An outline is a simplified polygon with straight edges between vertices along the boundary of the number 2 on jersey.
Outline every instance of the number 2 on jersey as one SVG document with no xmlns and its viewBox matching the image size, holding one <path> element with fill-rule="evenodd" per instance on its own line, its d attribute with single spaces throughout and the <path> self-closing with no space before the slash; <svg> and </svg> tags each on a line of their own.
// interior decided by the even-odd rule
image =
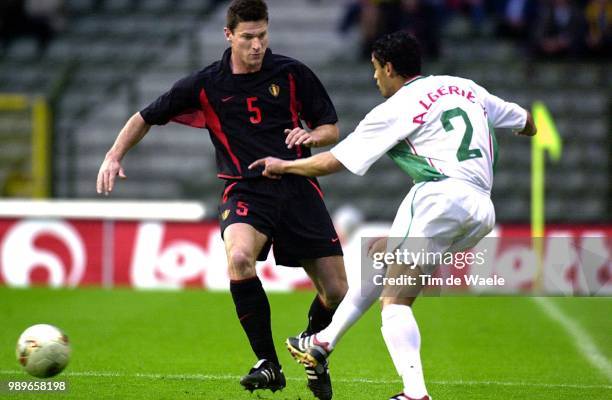
<svg viewBox="0 0 612 400">
<path fill-rule="evenodd" d="M 250 118 L 250 122 L 254 124 L 258 124 L 261 122 L 262 118 L 261 109 L 253 104 L 254 102 L 258 100 L 258 98 L 256 97 L 250 97 L 246 99 L 248 111 L 255 114 L 255 115 L 251 116 Z"/>
<path fill-rule="evenodd" d="M 481 158 L 482 156 L 480 149 L 469 149 L 473 134 L 473 127 L 466 112 L 458 107 L 453 109 L 443 112 L 441 116 L 441 121 L 446 132 L 454 131 L 454 128 L 450 120 L 456 117 L 461 117 L 465 124 L 465 131 L 459 148 L 457 152 L 457 159 L 461 162 L 470 159 L 477 158 Z"/>
</svg>

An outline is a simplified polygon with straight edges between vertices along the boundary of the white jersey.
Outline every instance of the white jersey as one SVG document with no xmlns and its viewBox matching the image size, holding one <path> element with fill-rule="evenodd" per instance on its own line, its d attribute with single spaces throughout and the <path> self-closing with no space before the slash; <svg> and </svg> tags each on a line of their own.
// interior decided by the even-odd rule
<svg viewBox="0 0 612 400">
<path fill-rule="evenodd" d="M 430 76 L 416 78 L 406 84 L 391 97 L 368 113 L 353 132 L 330 151 L 348 170 L 362 176 L 376 160 L 386 153 L 416 182 L 435 181 L 449 177 L 468 181 L 490 194 L 493 178 L 493 167 L 496 160 L 496 142 L 493 128 L 521 129 L 525 127 L 527 112 L 516 104 L 507 102 L 489 93 L 482 87 L 470 80 L 451 76 Z"/>
</svg>

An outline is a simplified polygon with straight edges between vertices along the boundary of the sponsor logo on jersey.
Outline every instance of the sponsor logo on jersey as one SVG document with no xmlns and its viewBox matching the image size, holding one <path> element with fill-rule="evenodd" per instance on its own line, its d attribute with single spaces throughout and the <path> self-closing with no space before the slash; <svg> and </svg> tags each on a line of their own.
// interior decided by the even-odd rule
<svg viewBox="0 0 612 400">
<path fill-rule="evenodd" d="M 278 96 L 280 93 L 280 87 L 276 84 L 271 84 L 269 87 L 269 91 L 274 97 L 278 97 Z"/>
</svg>

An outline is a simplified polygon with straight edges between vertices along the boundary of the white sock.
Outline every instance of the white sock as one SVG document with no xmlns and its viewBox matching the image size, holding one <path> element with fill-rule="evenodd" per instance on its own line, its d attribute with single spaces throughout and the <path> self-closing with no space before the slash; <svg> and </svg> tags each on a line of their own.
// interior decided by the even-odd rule
<svg viewBox="0 0 612 400">
<path fill-rule="evenodd" d="M 404 386 L 404 393 L 409 397 L 416 399 L 420 399 L 428 394 L 425 384 L 420 356 L 420 335 L 418 326 L 413 314 L 411 307 L 405 305 L 387 304 L 382 311 L 382 334 L 397 371 L 402 378 Z"/>
<path fill-rule="evenodd" d="M 360 286 L 350 286 L 343 300 L 338 307 L 334 315 L 330 324 L 323 330 L 316 334 L 316 338 L 321 342 L 328 342 L 330 346 L 329 350 L 332 350 L 343 335 L 370 307 L 380 296 L 382 292 L 383 286 L 374 284 L 374 275 L 385 275 L 386 268 L 379 270 L 364 270 Z"/>
</svg>

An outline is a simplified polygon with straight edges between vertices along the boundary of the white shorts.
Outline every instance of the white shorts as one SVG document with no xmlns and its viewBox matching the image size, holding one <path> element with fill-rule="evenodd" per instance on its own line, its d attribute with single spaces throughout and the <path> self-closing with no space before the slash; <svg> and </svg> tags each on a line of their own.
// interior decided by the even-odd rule
<svg viewBox="0 0 612 400">
<path fill-rule="evenodd" d="M 495 222 L 495 211 L 488 193 L 470 183 L 455 178 L 449 178 L 439 181 L 417 183 L 409 192 L 400 205 L 390 231 L 387 251 L 392 252 L 398 249 L 413 252 L 425 252 L 440 254 L 451 252 L 460 252 L 475 246 L 478 242 L 492 230 Z M 428 261 L 420 262 L 419 266 L 424 273 L 431 274 L 440 263 L 432 263 L 436 257 L 428 257 Z"/>
</svg>

